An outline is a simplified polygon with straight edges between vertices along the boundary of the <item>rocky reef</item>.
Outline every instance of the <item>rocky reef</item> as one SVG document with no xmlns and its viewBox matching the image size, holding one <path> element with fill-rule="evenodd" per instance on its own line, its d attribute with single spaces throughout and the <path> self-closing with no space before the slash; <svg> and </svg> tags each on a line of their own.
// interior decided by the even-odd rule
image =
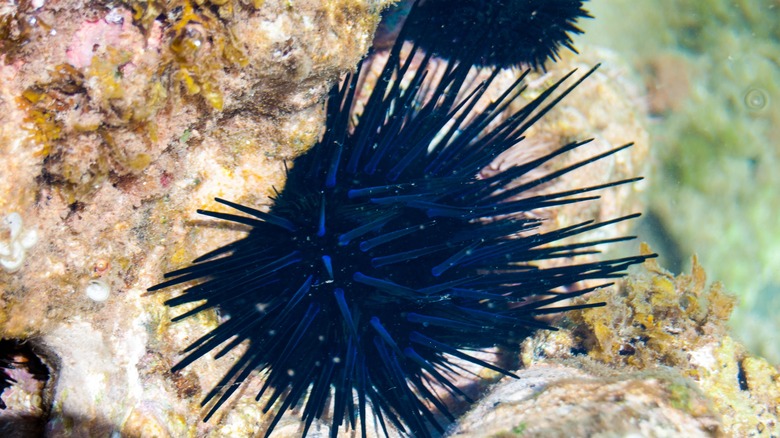
<svg viewBox="0 0 780 438">
<path fill-rule="evenodd" d="M 175 354 L 216 320 L 207 318 L 171 327 L 164 295 L 146 296 L 144 291 L 170 267 L 180 265 L 205 248 L 232 236 L 237 231 L 198 226 L 195 210 L 208 205 L 216 195 L 262 205 L 283 182 L 284 164 L 311 145 L 322 131 L 322 102 L 327 89 L 366 54 L 381 11 L 388 2 L 338 1 L 135 2 L 23 1 L 0 8 L 0 144 L 0 215 L 4 220 L 0 234 L 0 331 L 2 338 L 33 344 L 52 372 L 43 395 L 31 409 L 11 403 L 2 416 L 48 419 L 47 432 L 60 436 L 118 432 L 124 434 L 181 436 L 215 429 L 197 419 L 202 387 L 211 387 L 224 369 L 171 375 Z"/>
<path fill-rule="evenodd" d="M 215 209 L 215 196 L 262 208 L 284 184 L 285 164 L 316 142 L 323 128 L 323 102 L 327 91 L 367 53 L 382 10 L 391 0 L 202 0 L 96 2 L 25 0 L 0 7 L 0 242 L 0 338 L 13 341 L 14 381 L 1 395 L 8 408 L 0 411 L 0 431 L 4 434 L 70 436 L 252 436 L 261 432 L 268 419 L 253 398 L 263 381 L 258 375 L 207 424 L 199 402 L 224 374 L 237 352 L 218 360 L 201 360 L 177 373 L 169 371 L 183 349 L 218 324 L 216 314 L 201 314 L 172 325 L 167 293 L 147 294 L 146 289 L 160 280 L 162 274 L 236 238 L 244 229 L 217 226 L 194 213 L 198 209 Z M 594 294 L 587 300 L 608 302 L 607 307 L 570 315 L 559 332 L 538 334 L 522 344 L 520 380 L 502 381 L 453 428 L 452 436 L 542 436 L 552 432 L 582 437 L 613 429 L 628 432 L 747 436 L 777 429 L 777 370 L 762 359 L 748 355 L 725 327 L 734 302 L 718 285 L 707 287 L 701 268 L 695 264 L 692 274 L 674 277 L 650 262 L 617 287 Z M 530 76 L 526 97 L 531 99 L 568 71 L 604 62 L 603 67 L 529 131 L 523 147 L 501 158 L 513 161 L 513 154 L 540 154 L 567 141 L 596 138 L 588 156 L 634 140 L 632 149 L 574 174 L 564 184 L 577 188 L 644 174 L 650 151 L 641 89 L 624 63 L 611 52 L 590 48 Z M 617 187 L 591 208 L 563 208 L 546 218 L 558 228 L 586 219 L 612 218 L 644 209 L 646 184 Z M 275 428 L 279 436 L 299 436 L 300 422 L 294 412 Z M 49 371 L 27 365 L 35 356 Z M 626 417 L 646 411 L 633 427 Z M 508 70 L 503 73 L 510 82 L 520 71 Z M 571 410 L 565 422 L 555 409 Z"/>
<path fill-rule="evenodd" d="M 780 397 L 780 372 L 764 359 L 749 354 L 742 345 L 731 337 L 727 323 L 735 304 L 735 297 L 724 291 L 721 282 L 709 285 L 703 269 L 694 257 L 691 273 L 675 276 L 663 269 L 653 260 L 646 262 L 617 287 L 599 291 L 589 296 L 584 302 L 607 302 L 607 306 L 574 314 L 559 332 L 540 332 L 523 344 L 521 356 L 524 367 L 519 373 L 520 380 L 505 380 L 495 386 L 480 404 L 467 414 L 452 436 L 533 437 L 556 436 L 594 436 L 605 432 L 622 436 L 774 436 L 780 431 L 777 415 Z"/>
</svg>

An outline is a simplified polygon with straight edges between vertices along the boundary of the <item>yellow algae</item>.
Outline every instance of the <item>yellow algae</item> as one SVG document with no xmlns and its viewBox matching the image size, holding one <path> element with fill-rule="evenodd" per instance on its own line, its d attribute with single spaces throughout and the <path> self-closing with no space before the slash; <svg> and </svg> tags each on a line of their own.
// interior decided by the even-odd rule
<svg viewBox="0 0 780 438">
<path fill-rule="evenodd" d="M 152 162 L 152 158 L 149 154 L 141 153 L 130 159 L 127 163 L 132 170 L 137 172 L 141 171 L 147 167 Z"/>
<path fill-rule="evenodd" d="M 780 374 L 777 369 L 764 359 L 755 357 L 746 357 L 740 364 L 744 372 L 746 385 L 751 391 L 751 396 L 757 401 L 765 404 L 769 407 L 773 407 L 776 414 L 780 406 Z"/>
<path fill-rule="evenodd" d="M 227 67 L 245 67 L 249 62 L 244 50 L 238 45 L 235 35 L 224 19 L 232 17 L 233 11 L 233 2 L 229 0 L 205 1 L 193 3 L 187 0 L 170 2 L 160 6 L 164 13 L 180 7 L 180 13 L 167 15 L 175 18 L 170 28 L 174 34 L 168 45 L 170 57 L 161 61 L 163 68 L 175 71 L 174 78 L 180 82 L 188 95 L 199 95 L 216 110 L 221 110 L 223 106 L 223 93 L 215 78 L 215 73 Z M 150 26 L 151 22 L 145 14 L 136 13 L 135 17 L 141 25 Z M 217 16 L 211 11 L 210 6 L 217 7 Z M 142 9 L 137 5 L 133 5 L 138 12 Z"/>
<path fill-rule="evenodd" d="M 694 256 L 690 274 L 673 276 L 659 267 L 654 260 L 646 261 L 643 272 L 629 276 L 618 290 L 598 291 L 583 301 L 590 302 L 607 302 L 607 306 L 571 314 L 575 339 L 587 348 L 589 357 L 618 368 L 653 371 L 660 366 L 673 368 L 694 381 L 710 399 L 716 412 L 722 416 L 722 429 L 734 436 L 748 436 L 757 432 L 769 430 L 772 435 L 780 432 L 778 413 L 780 406 L 780 373 L 765 360 L 747 355 L 743 346 L 731 338 L 726 323 L 735 304 L 735 298 L 724 291 L 721 283 L 707 284 L 705 272 Z M 671 400 L 678 409 L 689 410 L 685 388 L 673 386 L 668 387 Z"/>
<path fill-rule="evenodd" d="M 584 337 L 593 336 L 595 347 L 591 353 L 593 357 L 606 362 L 614 362 L 643 367 L 660 361 L 673 366 L 685 361 L 685 352 L 694 348 L 705 339 L 701 334 L 712 335 L 727 332 L 725 324 L 735 299 L 724 293 L 719 283 L 706 288 L 706 277 L 695 259 L 691 274 L 673 277 L 661 270 L 653 260 L 645 264 L 646 272 L 629 278 L 617 293 L 610 291 L 599 292 L 588 298 L 588 302 L 606 301 L 608 306 L 586 310 L 573 318 L 583 321 L 589 329 L 584 329 Z"/>
<path fill-rule="evenodd" d="M 652 292 L 650 304 L 654 306 L 662 305 L 672 300 L 675 293 L 674 285 L 670 279 L 665 277 L 655 277 L 652 281 Z"/>
<path fill-rule="evenodd" d="M 107 46 L 105 56 L 93 56 L 91 64 L 86 69 L 85 76 L 94 82 L 93 86 L 100 90 L 100 97 L 105 100 L 124 98 L 124 86 L 120 79 L 119 67 L 123 64 L 129 62 L 132 58 L 130 53 Z"/>
<path fill-rule="evenodd" d="M 126 173 L 141 173 L 155 157 L 138 150 L 125 152 L 127 141 L 117 142 L 112 139 L 126 130 L 152 142 L 158 141 L 155 118 L 164 106 L 179 103 L 170 99 L 170 89 L 180 88 L 186 95 L 200 96 L 212 109 L 221 110 L 224 106 L 224 93 L 218 81 L 219 73 L 226 68 L 247 66 L 248 59 L 227 21 L 210 8 L 232 8 L 232 0 L 193 3 L 185 0 L 169 2 L 129 1 L 134 23 L 151 35 L 155 20 L 164 15 L 171 31 L 163 38 L 163 49 L 159 53 L 133 50 L 141 37 L 133 27 L 111 28 L 126 43 L 115 45 L 108 44 L 95 50 L 83 71 L 65 62 L 56 66 L 48 77 L 26 88 L 18 99 L 21 107 L 25 110 L 30 143 L 40 148 L 39 155 L 49 158 L 44 173 L 48 182 L 58 187 L 68 202 L 75 202 L 89 194 L 113 171 L 120 176 Z M 82 135 L 98 132 L 106 149 L 89 141 L 85 144 Z M 7 30 L 11 23 L 0 23 L 0 32 Z M 124 68 L 129 68 L 130 75 L 125 75 Z M 117 26 L 105 23 L 101 26 Z M 6 22 L 11 18 L 4 16 Z"/>
<path fill-rule="evenodd" d="M 180 266 L 188 262 L 189 262 L 189 255 L 183 246 L 179 246 L 176 251 L 172 253 L 170 260 L 170 264 L 174 266 Z"/>
<path fill-rule="evenodd" d="M 5 63 L 12 63 L 21 57 L 24 48 L 34 40 L 38 38 L 43 34 L 51 32 L 52 27 L 43 20 L 35 12 L 37 8 L 33 0 L 20 0 L 8 4 L 0 10 L 0 54 L 4 55 Z"/>
</svg>

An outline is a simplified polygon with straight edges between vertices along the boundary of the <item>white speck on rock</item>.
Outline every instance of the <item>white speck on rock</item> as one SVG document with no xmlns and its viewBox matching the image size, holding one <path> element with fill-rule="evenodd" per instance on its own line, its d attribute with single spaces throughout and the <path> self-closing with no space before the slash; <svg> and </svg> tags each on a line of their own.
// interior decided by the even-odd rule
<svg viewBox="0 0 780 438">
<path fill-rule="evenodd" d="M 107 23 L 114 24 L 123 24 L 124 20 L 124 14 L 123 10 L 118 8 L 113 8 L 115 9 L 110 10 L 108 14 L 104 18 Z"/>
</svg>

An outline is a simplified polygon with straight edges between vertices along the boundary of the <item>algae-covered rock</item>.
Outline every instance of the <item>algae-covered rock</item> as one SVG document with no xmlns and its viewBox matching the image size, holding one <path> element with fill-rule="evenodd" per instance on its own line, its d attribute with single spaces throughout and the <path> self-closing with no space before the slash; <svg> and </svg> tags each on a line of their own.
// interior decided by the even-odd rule
<svg viewBox="0 0 780 438">
<path fill-rule="evenodd" d="M 141 1 L 100 2 L 36 0 L 9 3 L 0 8 L 0 221 L 0 337 L 29 344 L 52 373 L 44 382 L 51 399 L 40 398 L 34 421 L 47 423 L 48 433 L 58 436 L 186 436 L 220 434 L 214 423 L 202 423 L 200 401 L 231 364 L 209 362 L 177 374 L 169 372 L 180 352 L 217 322 L 214 313 L 172 325 L 163 294 L 148 296 L 143 292 L 167 271 L 232 238 L 239 230 L 195 227 L 196 209 L 208 206 L 216 195 L 261 206 L 283 183 L 285 163 L 310 147 L 322 132 L 322 103 L 328 90 L 366 54 L 382 8 L 393 2 L 377 0 L 277 1 Z M 254 414 L 233 423 L 249 436 L 260 426 Z M 17 412 L 23 398 L 13 388 L 4 393 L 11 404 L 1 415 Z"/>
<path fill-rule="evenodd" d="M 5 55 L 0 63 L 0 161 L 0 208 L 23 228 L 0 229 L 0 245 L 25 250 L 12 260 L 15 269 L 0 269 L 0 337 L 33 343 L 52 374 L 45 384 L 54 399 L 41 417 L 53 435 L 125 434 L 170 436 L 251 435 L 263 431 L 270 421 L 253 397 L 263 385 L 258 374 L 206 424 L 201 400 L 220 380 L 241 351 L 234 351 L 217 361 L 207 357 L 176 373 L 169 371 L 182 357 L 181 351 L 216 326 L 218 315 L 209 311 L 173 324 L 165 303 L 171 293 L 145 294 L 166 273 L 240 236 L 244 229 L 216 226 L 196 214 L 197 209 L 216 209 L 215 196 L 264 209 L 283 185 L 286 165 L 322 135 L 324 93 L 365 55 L 381 10 L 389 2 L 348 0 L 237 2 L 122 2 L 109 4 L 76 2 L 25 2 L 2 9 Z M 602 182 L 639 175 L 649 150 L 641 108 L 633 108 L 634 90 L 610 68 L 602 68 L 534 128 L 538 144 L 548 149 L 595 135 L 593 147 L 571 163 L 636 139 L 637 146 L 605 161 L 596 175 Z M 611 216 L 641 210 L 642 185 L 625 185 L 605 194 L 604 202 L 589 209 L 557 211 L 557 224 Z M 596 51 L 579 61 L 570 56 L 560 69 L 534 75 L 528 92 L 531 97 L 578 65 L 581 74 L 604 57 Z M 295 412 L 276 429 L 297 436 L 300 423 Z M 566 183 L 579 188 L 594 176 L 585 171 Z M 520 74 L 519 70 L 501 73 L 511 82 Z"/>
<path fill-rule="evenodd" d="M 706 430 L 736 437 L 780 434 L 780 372 L 764 359 L 747 353 L 745 347 L 731 337 L 728 322 L 735 300 L 719 283 L 707 285 L 705 272 L 694 257 L 692 273 L 675 276 L 662 269 L 651 259 L 616 288 L 609 288 L 593 293 L 585 302 L 607 302 L 606 306 L 571 314 L 565 330 L 552 333 L 541 332 L 524 343 L 522 357 L 524 364 L 532 369 L 546 363 L 560 363 L 589 371 L 593 362 L 598 363 L 597 370 L 603 365 L 622 378 L 638 373 L 643 378 L 660 378 L 669 397 L 678 397 L 676 402 L 667 401 L 677 408 L 706 414 Z M 611 430 L 606 426 L 604 432 Z"/>
<path fill-rule="evenodd" d="M 179 0 L 168 2 L 130 0 L 116 3 L 94 2 L 21 2 L 0 10 L 0 33 L 14 36 L 3 41 L 3 69 L 7 74 L 2 93 L 3 117 L 17 120 L 16 130 L 4 132 L 6 137 L 25 141 L 24 151 L 44 160 L 38 179 L 65 197 L 67 203 L 84 202 L 106 181 L 116 185 L 120 180 L 138 178 L 163 151 L 190 129 L 198 129 L 210 121 L 228 121 L 236 114 L 285 118 L 292 112 L 306 111 L 316 104 L 341 72 L 351 70 L 368 48 L 382 8 L 389 2 L 346 0 L 283 2 L 201 1 Z M 301 146 L 285 145 L 285 154 L 300 152 Z M 15 198 L 3 200 L 16 210 Z"/>
</svg>

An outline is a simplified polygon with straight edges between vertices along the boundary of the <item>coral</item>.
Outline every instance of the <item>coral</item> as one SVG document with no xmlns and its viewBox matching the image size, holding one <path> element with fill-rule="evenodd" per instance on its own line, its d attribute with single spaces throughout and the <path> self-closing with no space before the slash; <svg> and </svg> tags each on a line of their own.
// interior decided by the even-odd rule
<svg viewBox="0 0 780 438">
<path fill-rule="evenodd" d="M 40 181 L 54 188 L 70 206 L 88 201 L 100 185 L 138 178 L 169 144 L 187 130 L 210 119 L 228 121 L 243 108 L 256 117 L 263 115 L 281 116 L 313 106 L 327 90 L 327 82 L 335 79 L 340 71 L 351 68 L 367 48 L 383 2 L 364 3 L 352 0 L 301 3 L 289 11 L 274 2 L 266 6 L 264 1 L 168 2 L 129 1 L 111 5 L 91 3 L 82 7 L 75 0 L 67 8 L 44 3 L 35 8 L 26 2 L 3 11 L 2 31 L 12 36 L 4 43 L 10 46 L 3 61 L 16 70 L 14 85 L 25 89 L 13 99 L 26 114 L 27 146 L 38 150 L 45 159 Z M 324 38 L 313 35 L 318 26 L 327 27 Z M 39 68 L 39 62 L 45 62 L 48 68 Z"/>
<path fill-rule="evenodd" d="M 40 236 L 15 274 L 0 270 L 0 334 L 51 349 L 63 372 L 47 383 L 57 409 L 48 417 L 56 432 L 95 435 L 108 430 L 134 436 L 235 436 L 255 434 L 266 419 L 251 396 L 228 401 L 230 413 L 217 424 L 202 424 L 200 401 L 241 353 L 232 351 L 221 361 L 202 360 L 175 374 L 168 371 L 180 358 L 178 352 L 218 325 L 216 314 L 204 314 L 171 326 L 163 296 L 143 297 L 143 291 L 159 279 L 160 266 L 181 265 L 236 238 L 237 229 L 213 227 L 191 212 L 215 208 L 214 196 L 262 206 L 284 185 L 284 164 L 305 151 L 321 136 L 324 111 L 319 104 L 328 88 L 365 53 L 380 9 L 388 2 L 354 0 L 233 3 L 233 18 L 218 15 L 222 6 L 210 1 L 207 13 L 193 1 L 192 13 L 217 15 L 207 29 L 192 21 L 174 31 L 184 7 L 161 14 L 154 2 L 136 18 L 135 3 L 115 3 L 112 10 L 97 2 L 11 2 L 0 7 L 1 58 L 0 69 L 0 212 L 17 212 Z M 654 268 L 634 278 L 609 301 L 615 310 L 576 319 L 582 328 L 538 335 L 524 344 L 523 362 L 530 369 L 557 360 L 597 380 L 598 386 L 571 381 L 553 386 L 606 397 L 599 407 L 614 408 L 622 399 L 607 396 L 630 394 L 627 404 L 696 423 L 707 432 L 711 412 L 721 415 L 718 430 L 738 436 L 777 432 L 778 371 L 768 362 L 746 353 L 728 334 L 724 321 L 732 302 L 719 286 L 708 287 L 698 268 L 680 279 Z M 679 143 L 680 159 L 664 155 L 664 168 L 682 169 L 683 195 L 659 189 L 657 205 L 679 207 L 658 213 L 664 222 L 675 217 L 690 224 L 674 228 L 697 244 L 724 244 L 720 256 L 702 254 L 701 261 L 716 278 L 742 278 L 756 285 L 746 301 L 770 308 L 776 252 L 774 176 L 776 124 L 776 70 L 756 53 L 774 54 L 768 41 L 757 41 L 754 54 L 723 30 L 706 32 L 708 42 L 722 41 L 742 58 L 717 62 L 672 54 L 696 84 L 704 71 L 720 71 L 732 76 L 679 90 L 700 104 L 687 110 L 705 114 L 706 122 L 696 123 L 665 115 L 683 103 L 666 99 L 655 116 L 680 125 L 663 125 L 656 145 L 687 129 L 687 143 Z M 630 70 L 614 55 L 576 43 L 584 55 L 576 61 L 564 53 L 561 69 L 609 61 L 527 137 L 541 150 L 577 133 L 595 137 L 594 146 L 606 149 L 637 139 L 630 155 L 574 177 L 567 184 L 641 174 L 649 155 L 644 120 Z M 549 220 L 555 226 L 583 219 L 616 216 L 622 207 L 636 212 L 648 187 L 636 183 L 626 192 L 610 193 L 599 211 L 565 210 Z M 230 31 L 247 62 L 235 64 L 208 44 L 195 49 L 201 36 Z M 644 20 L 610 19 L 597 9 L 595 23 L 641 26 L 666 10 L 653 5 Z M 90 281 L 102 281 L 112 289 L 108 300 L 97 302 L 83 292 Z M 529 98 L 563 73 L 531 74 Z M 536 430 L 530 421 L 507 422 L 497 433 L 529 434 Z M 715 232 L 692 214 L 707 211 L 707 223 L 729 224 L 734 234 Z M 299 418 L 280 422 L 279 435 L 299 436 Z M 189 77 L 176 73 L 199 59 L 215 61 Z M 701 194 L 740 201 L 715 208 L 698 200 Z M 99 36 L 115 43 L 115 49 L 77 44 Z M 720 87 L 735 87 L 724 99 L 698 93 Z M 215 84 L 223 109 L 212 105 L 205 82 Z M 753 21 L 758 36 L 774 35 L 773 27 Z M 736 16 L 717 1 L 718 21 Z M 170 46 L 178 34 L 181 56 L 176 59 Z M 658 406 L 633 403 L 646 393 Z M 741 179 L 754 179 L 752 188 L 730 185 Z M 262 387 L 257 378 L 245 391 L 254 394 Z M 733 112 L 713 109 L 726 100 Z M 628 44 L 626 28 L 615 43 Z M 673 366 L 681 369 L 659 376 L 658 371 Z M 696 50 L 708 47 L 691 40 L 688 46 Z M 0 240 L 8 242 L 11 230 L 3 229 Z M 713 138 L 723 141 L 714 148 L 705 141 Z M 691 253 L 693 243 L 685 243 L 681 252 Z M 702 174 L 719 176 L 702 183 Z M 643 392 L 630 392 L 635 383 Z M 740 261 L 757 259 L 755 266 Z M 752 318 L 764 327 L 766 319 Z"/>
<path fill-rule="evenodd" d="M 234 23 L 247 47 L 248 65 L 222 71 L 223 111 L 214 110 L 200 95 L 188 95 L 179 88 L 167 89 L 164 103 L 132 103 L 150 98 L 141 74 L 154 63 L 159 50 L 97 50 L 89 61 L 72 51 L 75 34 L 83 28 L 109 35 L 119 34 L 147 48 L 148 37 L 140 30 L 113 22 L 109 10 L 61 7 L 55 21 L 58 38 L 45 34 L 31 40 L 13 63 L 0 64 L 0 158 L 8 172 L 0 172 L 0 208 L 18 213 L 38 230 L 40 242 L 30 249 L 20 270 L 12 275 L 0 270 L 0 334 L 47 347 L 63 370 L 48 383 L 56 408 L 48 418 L 58 431 L 92 434 L 109 429 L 130 435 L 253 435 L 268 416 L 257 410 L 253 396 L 230 400 L 219 423 L 202 424 L 200 400 L 220 379 L 241 351 L 231 352 L 220 361 L 203 360 L 177 373 L 169 372 L 186 346 L 217 326 L 217 315 L 209 313 L 172 325 L 161 294 L 150 298 L 142 292 L 158 280 L 162 266 L 179 266 L 236 238 L 237 229 L 201 222 L 194 210 L 216 208 L 213 198 L 239 199 L 246 204 L 263 205 L 284 185 L 285 163 L 308 149 L 322 134 L 324 93 L 343 72 L 350 71 L 366 49 L 382 3 L 351 1 L 297 2 L 289 9 L 284 2 L 267 1 L 246 20 Z M 574 174 L 556 190 L 640 175 L 649 150 L 640 112 L 632 106 L 631 86 L 610 63 L 597 71 L 528 134 L 540 155 L 546 148 L 583 135 L 597 137 L 588 147 L 602 152 L 633 140 L 637 143 L 620 159 L 603 160 L 598 170 Z M 599 209 L 563 209 L 548 221 L 554 228 L 584 220 L 614 217 L 641 209 L 643 183 L 605 194 Z M 576 66 L 586 70 L 605 58 L 602 52 L 585 53 L 580 60 L 564 59 L 560 69 L 530 76 L 529 99 Z M 32 114 L 49 120 L 61 133 L 45 148 Z M 101 281 L 111 288 L 109 299 L 94 302 L 84 292 L 90 281 Z M 280 436 L 299 436 L 299 418 L 290 417 L 276 427 Z M 112 68 L 123 51 L 137 56 L 139 65 Z M 133 167 L 133 157 L 149 156 L 152 162 Z M 51 21 L 50 3 L 35 12 Z M 506 71 L 500 80 L 511 80 L 518 72 Z M 258 378 L 245 391 L 259 392 Z M 160 107 L 151 113 L 127 110 Z M 611 227 L 616 234 L 627 230 Z"/>
<path fill-rule="evenodd" d="M 29 43 L 40 37 L 41 33 L 53 31 L 52 27 L 40 18 L 34 13 L 42 6 L 34 0 L 23 0 L 18 2 L 11 2 L 4 5 L 0 11 L 0 50 L 6 61 L 13 61 L 27 52 Z"/>
<path fill-rule="evenodd" d="M 632 276 L 617 294 L 601 293 L 599 298 L 608 302 L 607 311 L 585 311 L 573 319 L 574 324 L 580 323 L 586 333 L 574 332 L 584 338 L 590 356 L 598 360 L 614 364 L 618 363 L 642 369 L 659 363 L 678 368 L 689 362 L 690 351 L 700 348 L 705 344 L 728 334 L 726 323 L 735 304 L 735 299 L 724 292 L 721 282 L 706 288 L 706 275 L 694 257 L 692 273 L 675 278 L 650 261 L 645 264 L 650 275 Z"/>
</svg>

